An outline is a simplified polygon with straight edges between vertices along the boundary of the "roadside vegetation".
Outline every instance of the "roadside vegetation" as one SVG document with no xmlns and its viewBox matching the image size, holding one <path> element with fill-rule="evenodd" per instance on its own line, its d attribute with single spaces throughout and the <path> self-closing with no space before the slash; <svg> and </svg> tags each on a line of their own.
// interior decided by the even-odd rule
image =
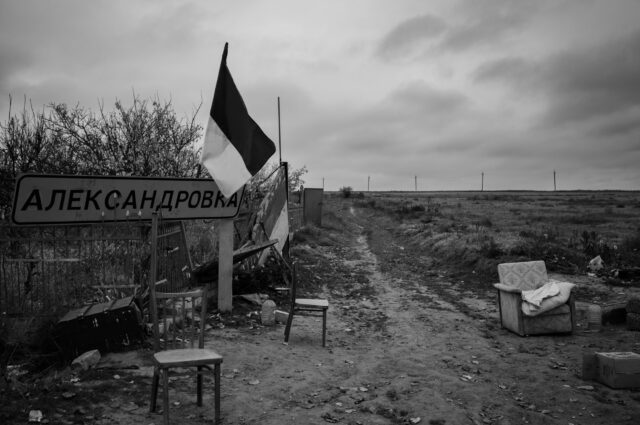
<svg viewBox="0 0 640 425">
<path fill-rule="evenodd" d="M 492 193 L 450 192 L 446 193 L 373 193 L 354 200 L 352 205 L 390 215 L 397 220 L 397 231 L 406 237 L 411 247 L 435 258 L 443 265 L 448 265 L 460 275 L 472 281 L 497 282 L 496 267 L 498 263 L 534 259 L 545 260 L 550 271 L 571 274 L 586 273 L 589 261 L 599 255 L 605 263 L 605 274 L 617 269 L 640 266 L 640 198 L 636 192 L 496 192 Z"/>
</svg>

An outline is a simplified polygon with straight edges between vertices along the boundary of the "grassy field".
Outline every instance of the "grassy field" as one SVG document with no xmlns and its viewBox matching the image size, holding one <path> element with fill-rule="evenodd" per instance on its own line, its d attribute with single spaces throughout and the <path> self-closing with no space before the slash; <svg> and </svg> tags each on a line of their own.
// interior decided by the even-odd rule
<svg viewBox="0 0 640 425">
<path fill-rule="evenodd" d="M 501 192 L 371 192 L 350 194 L 355 207 L 375 209 L 395 217 L 397 221 L 398 231 L 403 233 L 412 249 L 421 250 L 471 278 L 496 279 L 496 264 L 503 262 L 543 259 L 550 270 L 563 273 L 585 273 L 590 259 L 600 254 L 605 263 L 605 274 L 618 268 L 640 267 L 640 192 L 604 191 L 561 191 L 557 192 L 505 191 Z"/>
</svg>

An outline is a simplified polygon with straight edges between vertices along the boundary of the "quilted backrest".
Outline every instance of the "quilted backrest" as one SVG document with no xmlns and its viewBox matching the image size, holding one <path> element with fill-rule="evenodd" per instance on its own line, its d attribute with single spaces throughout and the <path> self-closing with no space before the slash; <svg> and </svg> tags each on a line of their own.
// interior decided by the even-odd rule
<svg viewBox="0 0 640 425">
<path fill-rule="evenodd" d="M 544 261 L 532 261 L 528 262 L 504 263 L 498 265 L 498 271 L 500 283 L 511 286 L 514 286 L 523 290 L 529 290 L 536 289 L 548 282 L 548 278 L 546 268 Z"/>
</svg>

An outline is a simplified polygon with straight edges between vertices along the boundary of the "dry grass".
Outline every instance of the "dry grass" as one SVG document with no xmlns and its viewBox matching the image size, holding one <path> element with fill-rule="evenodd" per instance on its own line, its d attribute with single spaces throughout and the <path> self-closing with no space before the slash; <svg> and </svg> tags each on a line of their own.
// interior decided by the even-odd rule
<svg viewBox="0 0 640 425">
<path fill-rule="evenodd" d="M 601 254 L 608 268 L 640 266 L 640 193 L 619 191 L 592 192 L 577 191 L 571 192 L 384 192 L 368 193 L 364 199 L 355 200 L 354 205 L 393 215 L 399 222 L 399 228 L 415 247 L 426 251 L 445 264 L 453 264 L 480 277 L 495 277 L 495 265 L 501 262 L 535 259 L 546 260 L 549 270 L 567 273 L 585 272 L 589 259 Z"/>
</svg>

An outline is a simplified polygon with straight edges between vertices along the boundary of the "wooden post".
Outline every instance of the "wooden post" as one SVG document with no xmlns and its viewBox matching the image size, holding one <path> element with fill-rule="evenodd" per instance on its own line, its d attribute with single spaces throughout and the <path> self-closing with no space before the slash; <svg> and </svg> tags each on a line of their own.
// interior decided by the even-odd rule
<svg viewBox="0 0 640 425">
<path fill-rule="evenodd" d="M 234 234 L 233 219 L 224 219 L 216 221 L 218 229 L 218 249 L 219 253 L 218 268 L 218 310 L 222 312 L 230 312 L 232 309 L 232 286 L 233 264 L 233 250 Z"/>
<path fill-rule="evenodd" d="M 154 351 L 160 351 L 159 342 L 159 329 L 157 317 L 157 307 L 155 293 L 155 286 L 157 278 L 157 265 L 158 221 L 158 212 L 154 211 L 152 214 L 151 239 L 151 263 L 149 287 L 149 300 L 150 310 L 154 336 Z"/>
</svg>

